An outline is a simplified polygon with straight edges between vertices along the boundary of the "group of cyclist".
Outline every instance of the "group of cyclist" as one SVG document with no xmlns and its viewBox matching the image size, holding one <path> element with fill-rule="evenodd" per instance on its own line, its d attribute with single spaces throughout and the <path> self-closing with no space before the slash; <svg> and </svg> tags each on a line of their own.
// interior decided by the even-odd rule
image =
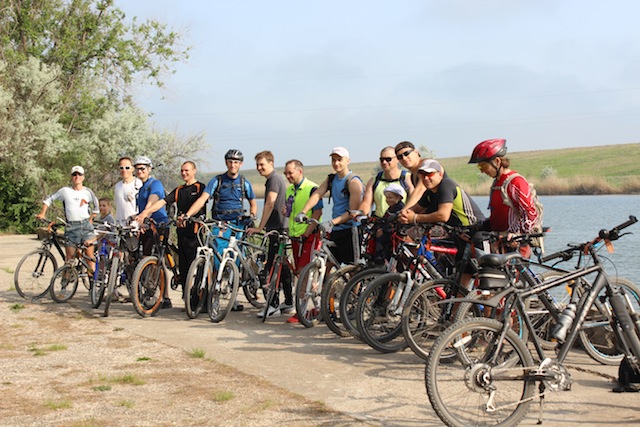
<svg viewBox="0 0 640 427">
<path fill-rule="evenodd" d="M 490 218 L 485 219 L 479 207 L 446 172 L 444 166 L 435 159 L 423 159 L 413 143 L 406 141 L 382 149 L 379 158 L 381 171 L 366 183 L 350 169 L 350 153 L 345 147 L 335 147 L 330 154 L 333 171 L 322 183 L 317 184 L 305 178 L 302 161 L 293 159 L 286 162 L 283 176 L 275 170 L 273 153 L 264 150 L 255 155 L 257 170 L 265 180 L 265 199 L 261 218 L 257 219 L 257 203 L 251 183 L 240 172 L 244 159 L 243 153 L 234 148 L 224 154 L 227 171 L 212 178 L 206 185 L 196 179 L 196 165 L 188 160 L 181 165 L 181 175 L 184 183 L 167 194 L 161 182 L 151 176 L 153 165 L 149 157 L 121 157 L 118 162 L 121 178 L 114 187 L 115 223 L 123 224 L 132 218 L 141 223 L 148 217 L 159 223 L 168 221 L 167 206 L 176 204 L 179 266 L 185 275 L 198 250 L 197 226 L 185 220 L 190 217 L 204 215 L 207 202 L 212 200 L 210 217 L 245 229 L 248 235 L 287 228 L 292 241 L 294 265 L 297 272 L 309 262 L 317 237 L 316 224 L 305 221 L 306 217 L 321 218 L 324 197 L 329 193 L 331 216 L 320 225 L 330 232 L 331 249 L 339 263 L 353 263 L 358 240 L 355 234 L 363 214 L 409 225 L 442 222 L 454 226 L 476 226 L 480 229 L 516 234 L 531 233 L 537 220 L 537 213 L 529 184 L 525 178 L 511 170 L 505 139 L 489 139 L 475 146 L 469 162 L 477 164 L 479 170 L 494 179 L 489 202 Z M 66 256 L 71 259 L 78 244 L 87 242 L 87 256 L 93 257 L 93 247 L 90 243 L 95 237 L 92 221 L 99 213 L 98 201 L 94 193 L 83 185 L 85 170 L 80 166 L 74 166 L 71 171 L 72 186 L 61 189 L 45 199 L 38 217 L 44 219 L 48 208 L 55 200 L 63 201 L 66 218 L 65 236 L 68 242 Z M 284 274 L 282 286 L 285 296 L 281 305 L 278 299 L 258 313 L 260 317 L 293 312 L 292 276 Z M 377 261 L 383 262 L 389 247 L 385 242 L 390 232 L 389 227 L 381 227 L 377 233 Z M 214 239 L 215 249 L 221 253 L 232 230 L 213 228 L 212 235 L 224 237 Z M 266 272 L 274 260 L 278 247 L 277 237 L 271 236 L 268 244 Z M 143 233 L 140 238 L 144 254 L 151 254 L 153 239 Z M 166 293 L 162 308 L 172 307 L 171 301 Z M 245 199 L 249 206 L 250 221 L 246 220 Z M 244 307 L 236 302 L 233 309 L 239 312 Z M 531 251 L 525 247 L 520 249 L 525 256 Z M 296 322 L 296 317 L 292 315 L 287 321 Z"/>
</svg>

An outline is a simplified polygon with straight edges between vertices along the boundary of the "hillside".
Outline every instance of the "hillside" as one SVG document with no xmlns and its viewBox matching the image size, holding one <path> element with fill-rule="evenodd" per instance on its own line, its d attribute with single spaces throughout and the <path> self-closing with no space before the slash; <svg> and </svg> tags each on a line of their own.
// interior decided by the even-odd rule
<svg viewBox="0 0 640 427">
<path fill-rule="evenodd" d="M 525 176 L 536 185 L 537 191 L 541 194 L 553 195 L 564 194 L 640 194 L 640 168 L 638 164 L 640 157 L 640 143 L 519 152 L 509 153 L 512 168 Z M 468 156 L 439 159 L 451 177 L 471 194 L 488 194 L 491 179 L 479 172 L 475 165 L 468 164 Z M 333 171 L 328 161 L 326 165 L 305 166 L 305 175 L 319 184 Z M 378 167 L 378 161 L 371 162 L 352 163 L 351 168 L 366 181 L 374 175 Z M 261 192 L 263 179 L 252 166 L 252 162 L 246 161 L 242 172 L 253 184 L 257 192 Z M 215 174 L 211 173 L 202 177 L 207 180 Z M 279 167 L 277 171 L 282 172 L 283 167 Z"/>
</svg>

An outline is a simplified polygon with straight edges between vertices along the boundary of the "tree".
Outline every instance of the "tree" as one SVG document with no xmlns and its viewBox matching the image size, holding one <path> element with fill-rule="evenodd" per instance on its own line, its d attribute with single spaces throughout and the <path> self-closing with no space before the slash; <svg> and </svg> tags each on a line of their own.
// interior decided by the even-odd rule
<svg viewBox="0 0 640 427">
<path fill-rule="evenodd" d="M 127 22 L 124 12 L 114 6 L 114 0 L 10 0 L 0 6 L 0 160 L 3 174 L 0 178 L 0 188 L 27 186 L 27 193 L 39 195 L 35 200 L 67 182 L 69 168 L 75 164 L 84 164 L 88 171 L 87 183 L 97 192 L 108 191 L 115 180 L 115 164 L 119 156 L 157 153 L 158 161 L 173 168 L 184 158 L 193 159 L 204 143 L 202 136 L 181 138 L 174 134 L 153 130 L 147 122 L 147 115 L 136 107 L 133 98 L 133 88 L 145 84 L 163 86 L 164 78 L 174 71 L 174 64 L 187 60 L 189 48 L 184 46 L 182 35 L 167 29 L 165 24 L 151 20 L 140 23 L 134 18 Z M 0 192 L 0 216 L 7 214 L 8 206 L 15 202 L 7 192 Z M 29 209 L 17 209 L 25 214 Z"/>
</svg>

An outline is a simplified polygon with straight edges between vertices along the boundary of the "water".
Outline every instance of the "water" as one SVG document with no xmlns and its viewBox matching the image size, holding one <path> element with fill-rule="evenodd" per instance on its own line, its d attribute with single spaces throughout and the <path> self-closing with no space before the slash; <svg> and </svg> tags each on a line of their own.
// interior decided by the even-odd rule
<svg viewBox="0 0 640 427">
<path fill-rule="evenodd" d="M 594 239 L 601 229 L 609 229 L 628 220 L 630 214 L 640 218 L 640 195 L 607 195 L 603 196 L 539 196 L 544 206 L 544 226 L 552 228 L 545 238 L 545 248 L 547 254 L 563 249 L 570 243 L 578 243 Z M 625 230 L 634 233 L 624 236 L 613 243 L 614 253 L 607 253 L 605 247 L 598 252 L 613 262 L 606 265 L 606 270 L 612 275 L 617 271 L 617 275 L 631 280 L 635 283 L 640 284 L 640 253 L 635 251 L 640 251 L 640 222 Z M 485 210 L 485 215 L 488 216 L 488 197 L 473 197 L 479 206 Z M 327 203 L 325 198 L 325 213 L 330 215 L 332 205 Z M 261 198 L 258 202 L 260 216 L 263 202 Z"/>
</svg>

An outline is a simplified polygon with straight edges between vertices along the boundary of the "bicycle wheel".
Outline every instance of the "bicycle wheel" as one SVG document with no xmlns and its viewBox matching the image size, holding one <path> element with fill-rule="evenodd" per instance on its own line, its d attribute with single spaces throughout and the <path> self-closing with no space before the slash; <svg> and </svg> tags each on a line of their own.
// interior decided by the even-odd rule
<svg viewBox="0 0 640 427">
<path fill-rule="evenodd" d="M 401 322 L 403 335 L 409 346 L 417 356 L 427 361 L 431 347 L 442 331 L 452 324 L 454 316 L 445 314 L 450 307 L 445 303 L 437 304 L 445 299 L 450 289 L 459 287 L 456 283 L 448 279 L 439 279 L 428 282 L 411 295 L 403 310 Z M 471 312 L 471 304 L 469 304 L 469 310 Z"/>
<path fill-rule="evenodd" d="M 281 268 L 285 268 L 279 264 L 279 261 L 275 261 L 273 267 L 273 272 L 266 290 L 264 314 L 262 317 L 262 322 L 265 322 L 268 317 L 267 313 L 271 305 L 280 289 L 279 284 L 281 274 L 280 273 Z"/>
<path fill-rule="evenodd" d="M 38 299 L 43 297 L 48 293 L 53 275 L 58 268 L 57 261 L 50 251 L 43 249 L 37 249 L 26 254 L 19 262 L 14 273 L 14 285 L 19 295 L 26 299 Z"/>
<path fill-rule="evenodd" d="M 100 256 L 96 265 L 96 273 L 90 287 L 89 293 L 91 306 L 94 308 L 98 308 L 101 304 L 103 300 L 106 288 L 108 285 L 109 278 L 110 264 L 107 256 Z"/>
<path fill-rule="evenodd" d="M 207 301 L 207 291 L 211 283 L 212 273 L 211 269 L 205 272 L 206 258 L 203 256 L 198 256 L 192 263 L 186 276 L 185 283 L 185 312 L 190 319 L 196 318 L 202 311 Z"/>
<path fill-rule="evenodd" d="M 266 296 L 264 278 L 259 270 L 259 266 L 252 257 L 246 257 L 252 272 L 247 271 L 247 268 L 243 268 L 242 273 L 242 286 L 243 292 L 246 298 L 251 305 L 257 308 L 261 308 L 265 306 L 265 294 Z"/>
<path fill-rule="evenodd" d="M 579 333 L 579 338 L 582 346 L 586 352 L 591 358 L 600 363 L 606 365 L 619 365 L 624 357 L 624 353 L 622 353 L 616 336 L 609 322 L 609 318 L 608 314 L 602 313 L 595 303 L 592 305 Z M 622 288 L 636 310 L 640 310 L 640 288 L 629 280 L 617 276 L 615 279 L 611 279 L 613 286 Z M 611 313 L 610 303 L 607 301 L 601 304 Z M 604 295 L 606 289 L 602 289 L 601 295 Z"/>
<path fill-rule="evenodd" d="M 404 284 L 404 275 L 399 273 L 387 273 L 377 278 L 368 285 L 359 298 L 356 313 L 356 319 L 358 328 L 364 341 L 377 351 L 385 353 L 395 352 L 405 349 L 408 345 L 402 334 L 401 319 L 402 308 L 392 304 L 395 299 L 400 300 L 402 296 L 397 294 L 403 292 Z"/>
<path fill-rule="evenodd" d="M 162 303 L 166 281 L 165 270 L 156 256 L 147 256 L 136 265 L 131 282 L 132 294 L 132 300 L 134 308 L 139 315 L 143 317 L 154 316 L 159 309 Z"/>
<path fill-rule="evenodd" d="M 120 259 L 119 257 L 113 257 L 110 264 L 110 270 L 108 276 L 107 286 L 106 293 L 106 297 L 104 298 L 105 304 L 103 316 L 108 318 L 110 306 L 115 296 L 115 291 L 117 284 L 120 279 L 119 275 Z M 103 289 L 103 295 L 105 292 Z"/>
<path fill-rule="evenodd" d="M 227 258 L 220 267 L 222 271 L 219 282 L 214 281 L 209 289 L 208 307 L 208 313 L 211 321 L 217 323 L 223 320 L 231 310 L 236 299 L 237 295 L 239 279 L 239 272 L 236 264 Z"/>
<path fill-rule="evenodd" d="M 322 289 L 323 289 L 322 282 L 325 277 L 321 277 L 319 266 L 313 260 L 303 268 L 297 283 L 295 291 L 295 303 L 297 316 L 301 324 L 308 328 L 315 326 L 320 319 L 320 309 Z"/>
<path fill-rule="evenodd" d="M 51 280 L 51 283 L 49 288 L 50 294 L 53 300 L 58 303 L 66 302 L 73 297 L 78 287 L 79 277 L 76 268 L 65 264 L 65 265 L 56 270 Z"/>
<path fill-rule="evenodd" d="M 361 270 L 362 266 L 358 264 L 353 265 L 346 265 L 335 271 L 326 279 L 323 288 L 321 298 L 321 315 L 322 319 L 329 329 L 342 338 L 350 335 L 348 331 L 344 327 L 340 313 L 340 306 L 341 296 L 347 283 L 352 277 L 356 273 Z"/>
<path fill-rule="evenodd" d="M 526 414 L 530 406 L 535 390 L 535 382 L 528 377 L 528 371 L 534 367 L 533 358 L 525 343 L 510 328 L 502 341 L 498 342 L 502 331 L 502 324 L 496 320 L 483 318 L 471 318 L 455 324 L 446 329 L 435 342 L 428 358 L 425 370 L 425 380 L 427 395 L 436 413 L 445 424 L 451 427 L 482 426 L 516 426 Z M 453 350 L 459 356 L 451 360 L 450 355 Z"/>
<path fill-rule="evenodd" d="M 368 284 L 380 276 L 387 273 L 387 269 L 377 268 L 373 268 L 364 270 L 354 275 L 346 284 L 339 301 L 340 318 L 345 330 L 352 336 L 357 339 L 362 341 L 361 335 L 357 326 L 356 317 L 358 301 L 360 296 Z"/>
</svg>

